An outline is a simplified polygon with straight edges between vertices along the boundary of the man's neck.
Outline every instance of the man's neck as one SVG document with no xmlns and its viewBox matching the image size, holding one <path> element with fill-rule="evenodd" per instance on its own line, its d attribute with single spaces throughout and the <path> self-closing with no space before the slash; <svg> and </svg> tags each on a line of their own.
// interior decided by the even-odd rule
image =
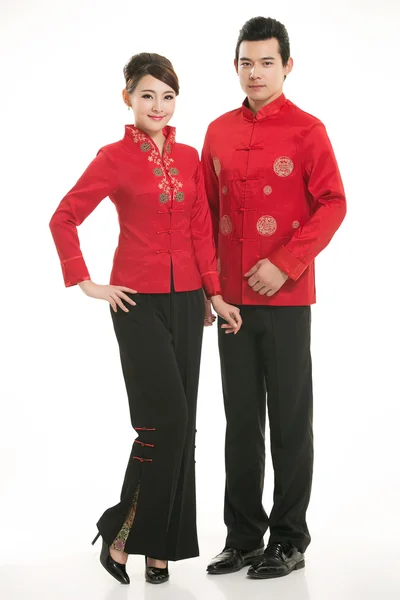
<svg viewBox="0 0 400 600">
<path fill-rule="evenodd" d="M 249 98 L 248 97 L 248 102 L 250 110 L 256 115 L 260 110 L 275 100 L 280 97 L 283 92 L 283 88 L 280 88 L 277 92 L 268 98 L 268 99 L 261 102 L 253 101 Z"/>
</svg>

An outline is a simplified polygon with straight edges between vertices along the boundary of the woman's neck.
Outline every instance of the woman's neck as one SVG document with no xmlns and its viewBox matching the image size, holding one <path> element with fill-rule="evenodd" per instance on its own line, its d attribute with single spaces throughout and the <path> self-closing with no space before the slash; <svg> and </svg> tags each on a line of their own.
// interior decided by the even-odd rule
<svg viewBox="0 0 400 600">
<path fill-rule="evenodd" d="M 146 129 L 140 127 L 135 124 L 135 128 L 136 127 L 142 131 L 148 136 L 149 136 L 154 143 L 158 148 L 159 149 L 161 156 L 163 153 L 164 146 L 166 139 L 162 130 L 159 131 L 154 133 L 154 132 L 147 131 Z"/>
<path fill-rule="evenodd" d="M 163 154 L 164 147 L 166 139 L 162 131 L 160 131 L 153 135 L 149 133 L 148 134 L 149 136 L 157 146 L 159 150 L 161 155 Z"/>
</svg>

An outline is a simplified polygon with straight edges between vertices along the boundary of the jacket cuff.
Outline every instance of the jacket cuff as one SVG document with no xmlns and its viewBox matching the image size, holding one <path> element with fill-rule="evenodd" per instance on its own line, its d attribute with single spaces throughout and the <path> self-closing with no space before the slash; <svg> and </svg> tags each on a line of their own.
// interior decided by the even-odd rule
<svg viewBox="0 0 400 600">
<path fill-rule="evenodd" d="M 292 280 L 297 281 L 306 269 L 308 265 L 306 265 L 298 259 L 288 250 L 283 245 L 272 252 L 267 258 L 273 264 L 288 275 Z"/>
<path fill-rule="evenodd" d="M 201 275 L 203 288 L 208 299 L 212 296 L 218 295 L 222 295 L 222 293 L 219 276 L 217 271 L 213 271 L 211 272 L 205 273 Z"/>
<path fill-rule="evenodd" d="M 62 271 L 64 279 L 65 286 L 70 287 L 75 285 L 82 281 L 91 279 L 84 260 L 82 256 L 77 256 L 61 262 Z"/>
</svg>

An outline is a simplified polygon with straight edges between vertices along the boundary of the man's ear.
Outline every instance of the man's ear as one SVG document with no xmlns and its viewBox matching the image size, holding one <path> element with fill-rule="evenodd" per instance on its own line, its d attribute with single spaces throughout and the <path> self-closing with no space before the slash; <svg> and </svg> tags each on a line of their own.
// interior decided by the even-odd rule
<svg viewBox="0 0 400 600">
<path fill-rule="evenodd" d="M 288 62 L 284 68 L 285 77 L 292 71 L 293 67 L 293 59 L 290 57 L 288 61 Z"/>
</svg>

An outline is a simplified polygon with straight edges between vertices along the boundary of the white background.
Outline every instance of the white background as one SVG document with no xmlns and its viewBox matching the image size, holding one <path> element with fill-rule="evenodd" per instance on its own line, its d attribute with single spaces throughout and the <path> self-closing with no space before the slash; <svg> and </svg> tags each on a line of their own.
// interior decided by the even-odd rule
<svg viewBox="0 0 400 600">
<path fill-rule="evenodd" d="M 51 572 L 64 591 L 53 587 L 52 598 L 80 598 L 79 591 L 66 591 L 74 573 L 87 583 L 87 571 L 74 571 L 80 564 L 88 567 L 95 587 L 86 589 L 85 598 L 113 598 L 122 593 L 99 567 L 90 542 L 96 531 L 95 523 L 106 507 L 116 504 L 133 436 L 117 347 L 107 304 L 84 297 L 79 288 L 65 289 L 48 225 L 52 213 L 101 146 L 122 138 L 124 124 L 132 119 L 121 99 L 124 65 L 133 53 L 144 51 L 163 53 L 173 62 L 182 84 L 174 119 L 178 140 L 200 149 L 208 122 L 239 105 L 244 99 L 232 64 L 239 27 L 252 15 L 274 16 L 288 27 L 295 67 L 283 87 L 287 98 L 324 121 L 336 152 L 348 198 L 348 216 L 327 250 L 317 260 L 318 305 L 313 308 L 313 353 L 315 392 L 315 476 L 308 518 L 312 538 L 306 571 L 277 582 L 259 582 L 258 590 L 274 589 L 274 597 L 290 597 L 286 580 L 297 581 L 297 599 L 374 596 L 384 592 L 386 598 L 398 598 L 399 520 L 399 330 L 398 321 L 399 139 L 398 100 L 395 91 L 398 69 L 399 2 L 395 0 L 359 0 L 262 2 L 208 1 L 199 2 L 103 0 L 0 0 L 1 98 L 1 309 L 0 534 L 0 595 L 5 598 L 44 597 L 42 575 Z M 244 573 L 210 582 L 203 573 L 208 559 L 223 548 L 224 422 L 215 327 L 205 330 L 199 399 L 197 453 L 198 519 L 201 558 L 174 566 L 171 598 L 194 599 L 204 581 L 208 598 L 233 598 L 241 583 L 243 596 L 254 582 L 246 582 Z M 93 281 L 107 284 L 118 233 L 116 215 L 110 200 L 105 200 L 79 229 L 82 247 Z M 142 584 L 142 561 L 134 556 L 130 575 L 136 574 L 137 593 L 127 597 L 154 597 Z M 268 462 L 264 506 L 270 511 L 272 494 L 272 469 Z"/>
</svg>

